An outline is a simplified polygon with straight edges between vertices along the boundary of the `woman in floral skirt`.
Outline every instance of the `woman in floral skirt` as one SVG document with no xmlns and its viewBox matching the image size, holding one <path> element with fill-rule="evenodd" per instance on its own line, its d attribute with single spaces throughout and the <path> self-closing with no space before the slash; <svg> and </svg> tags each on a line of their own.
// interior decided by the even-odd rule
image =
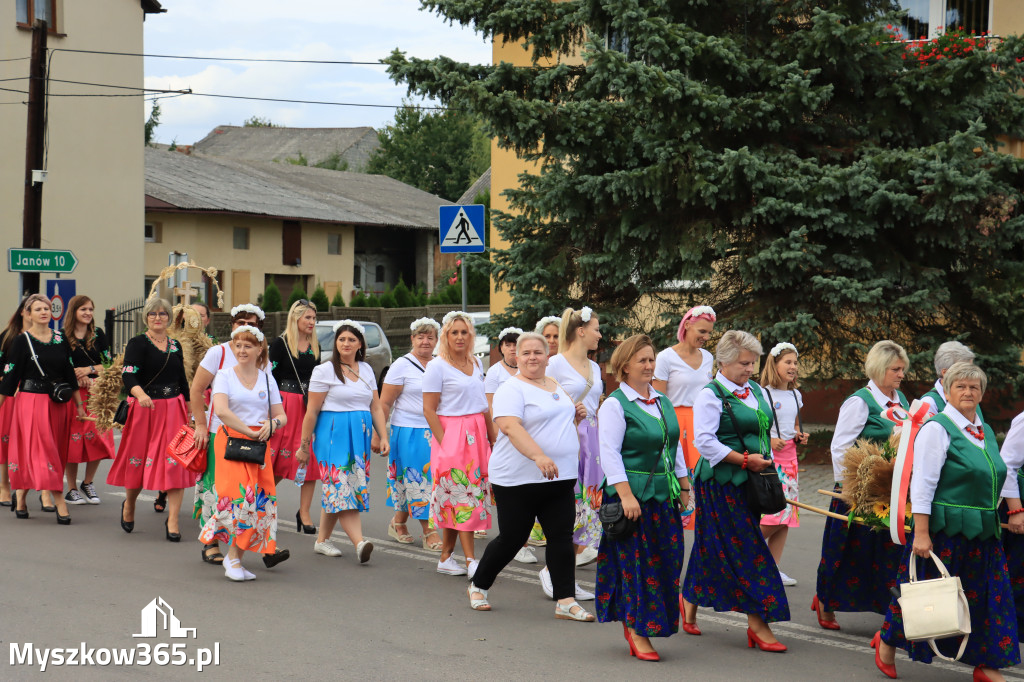
<svg viewBox="0 0 1024 682">
<path fill-rule="evenodd" d="M 319 533 L 313 549 L 317 553 L 332 557 L 341 556 L 341 551 L 330 541 L 335 525 L 339 523 L 354 545 L 360 564 L 368 561 L 374 545 L 363 538 L 359 513 L 369 511 L 369 468 L 372 430 L 381 438 L 380 452 L 386 456 L 390 450 L 384 413 L 375 387 L 373 370 L 364 360 L 366 347 L 364 326 L 351 320 L 343 320 L 334 324 L 335 331 L 331 361 L 315 367 L 310 380 L 309 399 L 302 430 L 302 440 L 298 456 L 300 463 L 307 463 L 314 452 L 319 463 L 323 490 Z"/>
</svg>

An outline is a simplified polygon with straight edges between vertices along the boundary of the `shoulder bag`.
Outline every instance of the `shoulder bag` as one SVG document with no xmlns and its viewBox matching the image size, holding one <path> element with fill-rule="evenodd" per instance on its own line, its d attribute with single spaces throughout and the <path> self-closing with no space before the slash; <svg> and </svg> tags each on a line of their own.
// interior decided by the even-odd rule
<svg viewBox="0 0 1024 682">
<path fill-rule="evenodd" d="M 264 465 L 267 446 L 267 442 L 243 437 L 234 437 L 228 436 L 224 456 L 224 460 Z M 269 375 L 266 375 L 268 410 L 268 419 L 270 419 L 271 399 L 269 385 Z"/>
<path fill-rule="evenodd" d="M 113 418 L 113 422 L 123 427 L 127 422 L 129 409 L 129 405 L 126 398 L 120 402 L 116 410 Z M 167 349 L 165 353 L 165 361 L 161 368 L 143 387 L 144 392 L 163 371 L 166 367 L 169 360 L 172 340 L 168 339 Z"/>
<path fill-rule="evenodd" d="M 958 661 L 964 653 L 972 629 L 968 602 L 959 577 L 951 576 L 939 557 L 930 551 L 931 558 L 940 572 L 940 578 L 920 581 L 917 576 L 916 554 L 911 553 L 909 564 L 909 582 L 899 585 L 900 595 L 897 600 L 902 611 L 905 638 L 911 641 L 926 640 L 936 656 L 948 661 Z M 935 644 L 936 639 L 963 635 L 956 658 L 950 658 L 940 653 Z"/>
<path fill-rule="evenodd" d="M 31 340 L 31 334 L 26 331 L 25 336 L 28 344 L 32 359 L 36 366 L 40 374 L 42 379 L 50 384 L 49 397 L 52 401 L 59 404 L 63 404 L 68 402 L 72 399 L 75 389 L 71 384 L 57 379 L 49 379 L 43 370 L 39 362 Z"/>
<path fill-rule="evenodd" d="M 757 473 L 747 468 L 747 484 L 748 508 L 755 517 L 779 513 L 785 509 L 787 504 L 776 466 L 773 461 L 768 467 Z M 731 403 L 727 396 L 723 395 L 718 385 L 712 384 L 712 389 L 720 399 L 732 422 L 734 429 L 742 444 L 742 435 L 735 417 Z"/>
</svg>

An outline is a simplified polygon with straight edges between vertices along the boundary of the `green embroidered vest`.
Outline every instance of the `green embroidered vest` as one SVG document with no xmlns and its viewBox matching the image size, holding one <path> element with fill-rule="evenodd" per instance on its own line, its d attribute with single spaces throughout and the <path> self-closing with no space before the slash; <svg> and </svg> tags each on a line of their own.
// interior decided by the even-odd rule
<svg viewBox="0 0 1024 682">
<path fill-rule="evenodd" d="M 760 454 L 766 458 L 771 459 L 770 447 L 761 448 L 760 424 L 756 410 L 747 405 L 716 381 L 712 381 L 706 387 L 714 391 L 717 385 L 716 395 L 721 401 L 723 393 L 732 406 L 735 423 L 743 434 L 736 434 L 736 427 L 724 405 L 716 435 L 717 439 L 732 450 L 741 453 Z M 740 466 L 722 461 L 712 467 L 705 457 L 701 457 L 697 465 L 695 474 L 702 481 L 714 480 L 720 484 L 730 483 L 738 487 L 747 481 L 747 471 Z M 758 409 L 767 417 L 769 430 L 772 422 L 772 412 L 758 384 L 750 381 L 749 385 L 758 405 Z"/>
<path fill-rule="evenodd" d="M 1000 455 L 994 432 L 987 424 L 983 425 L 985 437 L 984 445 L 978 444 L 958 427 L 949 416 L 940 413 L 929 419 L 940 424 L 950 436 L 950 444 L 934 495 L 929 523 L 930 531 L 942 531 L 948 536 L 961 534 L 970 539 L 986 539 L 1000 536 L 1000 523 L 996 509 L 1000 494 L 1008 470 Z"/>
<path fill-rule="evenodd" d="M 669 477 L 675 477 L 676 448 L 680 438 L 680 427 L 671 401 L 665 396 L 660 397 L 661 410 L 664 417 L 664 421 L 647 413 L 634 402 L 629 400 L 620 389 L 616 389 L 609 397 L 617 399 L 622 406 L 626 425 L 621 452 L 622 460 L 630 487 L 637 500 L 642 503 L 653 499 L 659 502 L 667 501 L 671 498 Z M 617 495 L 614 485 L 605 485 L 605 494 Z M 667 441 L 666 453 L 662 455 L 662 450 Z M 647 483 L 651 471 L 655 472 Z M 668 431 L 666 441 L 665 427 Z"/>
<path fill-rule="evenodd" d="M 853 395 L 862 399 L 868 407 L 869 415 L 865 424 L 858 438 L 878 443 L 887 442 L 897 424 L 881 415 L 885 409 L 877 401 L 868 387 L 858 389 Z M 902 392 L 897 391 L 899 402 L 904 409 L 909 409 L 909 403 Z"/>
</svg>

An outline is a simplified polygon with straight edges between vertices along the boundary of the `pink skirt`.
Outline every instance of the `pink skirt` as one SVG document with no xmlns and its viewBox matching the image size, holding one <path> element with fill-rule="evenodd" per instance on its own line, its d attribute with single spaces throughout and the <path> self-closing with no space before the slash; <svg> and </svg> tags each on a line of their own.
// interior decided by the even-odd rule
<svg viewBox="0 0 1024 682">
<path fill-rule="evenodd" d="M 8 469 L 13 490 L 38 490 L 63 491 L 64 469 L 67 459 L 68 435 L 73 414 L 74 403 L 57 404 L 45 394 L 20 392 L 14 406 L 11 422 L 8 455 Z"/>
<path fill-rule="evenodd" d="M 4 402 L 0 407 L 0 465 L 6 466 L 8 462 L 8 454 L 10 439 L 10 434 L 15 401 L 17 396 L 10 396 L 5 398 Z"/>
<path fill-rule="evenodd" d="M 281 391 L 282 405 L 287 418 L 286 424 L 269 440 L 268 447 L 273 464 L 274 476 L 294 481 L 299 464 L 297 456 L 301 443 L 302 423 L 306 413 L 302 394 Z M 305 482 L 320 480 L 320 467 L 312 450 L 305 474 Z"/>
<path fill-rule="evenodd" d="M 483 413 L 463 416 L 439 416 L 444 432 L 443 442 L 438 444 L 435 438 L 431 439 L 430 465 L 433 481 L 431 501 L 431 516 L 439 527 L 463 531 L 485 530 L 491 528 L 491 517 L 489 506 L 491 494 L 487 471 L 491 451 Z"/>
<path fill-rule="evenodd" d="M 790 500 L 799 501 L 798 488 L 798 460 L 795 442 L 791 439 L 787 441 L 781 450 L 773 452 L 773 458 L 777 468 L 785 497 Z M 783 511 L 777 514 L 762 516 L 760 525 L 783 525 L 794 528 L 799 526 L 798 508 L 788 504 Z"/>
<path fill-rule="evenodd" d="M 80 421 L 73 415 L 70 421 L 70 428 L 67 463 L 81 463 L 114 458 L 114 443 L 112 430 L 102 434 L 96 431 L 95 423 L 90 421 Z M 80 387 L 79 392 L 82 398 L 83 404 L 87 406 L 89 398 L 89 389 Z M 86 406 L 87 415 L 91 416 Z"/>
<path fill-rule="evenodd" d="M 164 491 L 190 487 L 195 484 L 196 474 L 179 466 L 175 460 L 166 454 L 166 446 L 182 425 L 187 423 L 186 401 L 180 395 L 173 398 L 152 400 L 154 407 L 150 409 L 140 407 L 134 397 L 128 398 L 129 411 L 118 451 L 107 477 L 107 484 L 131 489 L 143 489 L 151 491 Z"/>
</svg>

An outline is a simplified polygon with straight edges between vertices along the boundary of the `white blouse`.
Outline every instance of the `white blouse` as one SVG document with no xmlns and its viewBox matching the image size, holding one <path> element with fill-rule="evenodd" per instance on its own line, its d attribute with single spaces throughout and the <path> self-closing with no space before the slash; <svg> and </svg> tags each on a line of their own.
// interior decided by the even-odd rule
<svg viewBox="0 0 1024 682">
<path fill-rule="evenodd" d="M 393 363 L 384 379 L 384 384 L 403 387 L 395 402 L 391 416 L 391 425 L 400 427 L 421 428 L 429 428 L 423 413 L 422 394 L 422 381 L 426 368 L 410 353 Z"/>
<path fill-rule="evenodd" d="M 600 462 L 606 476 L 608 485 L 614 485 L 628 480 L 622 460 L 621 450 L 626 428 L 626 423 L 623 408 L 619 401 L 613 398 L 605 400 L 598 411 L 598 429 L 600 444 Z M 636 403 L 638 407 L 652 416 L 661 419 L 661 415 L 658 405 L 648 405 L 638 400 L 642 397 L 628 384 L 622 383 L 619 387 L 627 399 Z M 689 475 L 680 442 L 676 441 L 675 474 L 679 479 Z M 663 395 L 649 386 L 649 396 Z M 655 471 L 659 471 L 661 467 L 660 463 Z"/>
<path fill-rule="evenodd" d="M 499 360 L 488 368 L 485 378 L 485 393 L 493 395 L 501 385 L 502 385 L 518 371 L 511 368 L 506 367 L 503 361 Z"/>
<path fill-rule="evenodd" d="M 227 342 L 208 348 L 199 366 L 200 367 L 207 370 L 215 378 L 220 371 L 232 368 L 239 363 L 230 347 L 230 342 Z M 210 433 L 214 435 L 221 424 L 220 420 L 215 413 L 211 415 L 207 413 L 207 417 L 210 423 Z M 212 406 L 210 410 L 212 413 Z"/>
<path fill-rule="evenodd" d="M 930 408 L 927 416 L 930 417 L 938 413 L 938 407 L 934 400 L 931 396 L 923 396 L 921 400 L 929 405 Z M 948 404 L 942 384 L 941 379 L 936 381 L 934 387 L 936 391 L 942 398 Z"/>
<path fill-rule="evenodd" d="M 694 417 L 694 446 L 712 467 L 723 461 L 732 449 L 718 440 L 717 434 L 723 410 L 723 403 L 710 387 L 701 388 L 693 407 Z M 748 382 L 741 387 L 727 378 L 719 371 L 715 378 L 730 392 L 741 391 L 752 382 Z M 740 402 L 756 410 L 758 406 L 757 398 L 751 389 L 746 397 Z"/>
<path fill-rule="evenodd" d="M 546 375 L 557 381 L 574 400 L 578 398 L 586 387 L 587 379 L 577 371 L 563 355 L 559 354 L 549 358 Z M 588 418 L 596 417 L 604 390 L 604 386 L 600 367 L 595 361 L 589 361 L 593 379 L 593 383 L 587 395 L 581 399 L 587 411 Z"/>
<path fill-rule="evenodd" d="M 797 426 L 798 407 L 803 408 L 802 395 L 798 389 L 780 389 L 761 386 L 766 399 L 774 410 L 775 422 L 772 426 L 770 436 L 787 441 L 791 440 L 796 436 Z"/>
<path fill-rule="evenodd" d="M 909 495 L 912 506 L 912 513 L 930 514 L 935 492 L 951 441 L 950 435 L 940 423 L 930 422 L 922 426 L 915 437 L 913 471 L 910 483 Z M 952 405 L 947 404 L 942 413 L 948 417 L 966 434 L 968 439 L 973 441 L 973 437 L 966 430 L 967 426 L 984 427 L 982 420 L 976 416 L 974 422 L 970 422 Z"/>
<path fill-rule="evenodd" d="M 370 411 L 374 390 L 373 386 L 374 376 L 372 368 L 366 362 L 357 362 L 358 379 L 353 379 L 347 375 L 344 384 L 335 373 L 333 363 L 327 362 L 315 367 L 310 378 L 309 393 L 327 393 L 321 411 L 339 412 Z"/>
<path fill-rule="evenodd" d="M 657 355 L 654 375 L 654 379 L 667 382 L 667 395 L 674 406 L 693 406 L 701 389 L 711 381 L 714 375 L 713 370 L 714 360 L 712 354 L 703 348 L 699 349 L 701 357 L 701 364 L 696 370 L 685 362 L 673 348 L 669 347 L 662 351 Z"/>
<path fill-rule="evenodd" d="M 488 409 L 484 383 L 484 376 L 480 361 L 473 356 L 473 372 L 471 376 L 454 367 L 442 358 L 439 357 L 428 364 L 423 378 L 422 389 L 424 393 L 440 393 L 440 399 L 437 411 L 438 416 L 462 416 L 485 413 Z"/>
<path fill-rule="evenodd" d="M 1000 450 L 1001 455 L 1007 467 L 1007 478 L 1000 495 L 1005 498 L 1020 498 L 1019 485 L 1017 479 L 1017 473 L 1024 464 L 1024 411 L 1014 418 Z"/>
<path fill-rule="evenodd" d="M 830 448 L 833 464 L 834 480 L 838 482 L 843 480 L 844 472 L 844 458 L 846 450 L 852 446 L 863 430 L 869 416 L 868 404 L 858 396 L 852 394 L 841 406 Z M 884 410 L 887 403 L 893 400 L 884 394 L 873 381 L 869 381 L 867 387 L 875 401 Z"/>
<path fill-rule="evenodd" d="M 270 418 L 270 407 L 274 404 L 281 404 L 282 400 L 277 383 L 273 376 L 262 370 L 258 370 L 258 377 L 252 389 L 246 388 L 238 377 L 234 368 L 217 371 L 212 384 L 212 395 L 222 394 L 227 396 L 229 410 L 244 423 L 251 426 L 258 426 Z"/>
</svg>

